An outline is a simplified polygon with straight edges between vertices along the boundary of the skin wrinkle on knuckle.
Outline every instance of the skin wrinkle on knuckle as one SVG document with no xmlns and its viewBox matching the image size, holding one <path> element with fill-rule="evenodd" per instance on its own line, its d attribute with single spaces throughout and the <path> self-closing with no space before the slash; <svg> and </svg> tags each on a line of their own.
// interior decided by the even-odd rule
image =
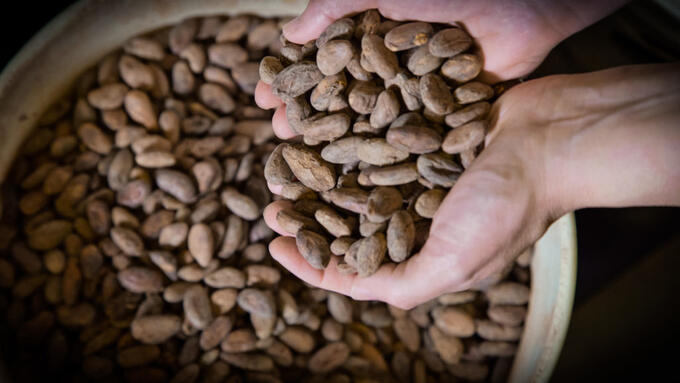
<svg viewBox="0 0 680 383">
<path fill-rule="evenodd" d="M 454 227 L 452 231 L 445 228 L 440 227 L 448 224 L 448 220 L 445 220 L 440 226 L 430 232 L 430 236 L 428 238 L 428 243 L 418 255 L 419 256 L 428 258 L 428 262 L 437 262 L 442 270 L 453 270 L 460 266 L 460 257 L 455 255 L 460 253 L 461 249 L 456 245 L 461 242 L 454 239 L 460 237 L 454 233 L 459 233 Z M 437 251 L 440 248 L 448 249 L 445 251 Z M 432 246 L 436 248 L 429 252 Z"/>
<path fill-rule="evenodd" d="M 338 292 L 337 289 L 330 288 L 332 287 L 331 278 L 331 274 L 330 270 L 335 267 L 335 266 L 333 259 L 326 269 L 322 272 L 321 277 L 317 286 L 321 288 Z"/>
<path fill-rule="evenodd" d="M 514 186 L 515 172 L 512 168 L 500 169 L 493 167 L 485 167 L 476 171 L 475 175 L 480 181 L 475 182 L 470 189 L 466 189 L 467 195 L 473 195 L 475 199 L 479 199 L 480 192 L 486 194 L 487 198 L 482 199 L 479 203 L 471 204 L 464 200 L 455 202 L 478 207 L 472 212 L 466 213 L 467 217 L 476 221 L 469 225 L 462 226 L 458 225 L 451 227 L 452 223 L 448 220 L 443 219 L 435 219 L 428 242 L 436 248 L 447 248 L 447 252 L 440 252 L 441 256 L 434 259 L 446 263 L 441 267 L 450 270 L 450 282 L 448 288 L 459 290 L 464 287 L 473 285 L 483 274 L 484 267 L 493 261 L 497 249 L 492 249 L 492 254 L 486 260 L 461 258 L 453 255 L 466 253 L 465 245 L 461 248 L 459 244 L 469 244 L 479 234 L 478 232 L 489 225 L 498 225 L 497 218 L 487 216 L 486 211 L 494 211 L 497 206 L 512 204 L 519 194 Z M 509 217 L 498 217 L 502 225 L 512 227 L 514 222 L 504 223 Z M 520 205 L 528 206 L 526 200 Z M 465 221 L 466 217 L 460 217 Z M 494 192 L 489 194 L 489 190 Z M 433 248 L 428 246 L 428 250 Z"/>
</svg>

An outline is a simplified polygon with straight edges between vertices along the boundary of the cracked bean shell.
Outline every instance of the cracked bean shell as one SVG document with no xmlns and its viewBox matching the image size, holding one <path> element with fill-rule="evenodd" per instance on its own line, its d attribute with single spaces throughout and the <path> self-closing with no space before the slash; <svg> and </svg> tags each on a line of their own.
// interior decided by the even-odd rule
<svg viewBox="0 0 680 383">
<path fill-rule="evenodd" d="M 354 31 L 355 24 L 353 19 L 349 18 L 342 18 L 335 21 L 328 26 L 315 41 L 316 48 L 321 48 L 325 44 L 331 40 L 338 38 L 348 38 L 352 36 Z"/>
<path fill-rule="evenodd" d="M 450 158 L 440 153 L 429 153 L 418 156 L 417 164 L 417 168 L 420 175 L 433 184 L 448 188 L 452 187 L 461 175 L 463 169 Z"/>
<path fill-rule="evenodd" d="M 322 80 L 323 75 L 315 63 L 308 61 L 301 61 L 285 68 L 275 76 L 271 86 L 274 94 L 286 100 L 300 96 L 318 84 Z"/>
<path fill-rule="evenodd" d="M 285 160 L 293 173 L 299 181 L 309 188 L 318 192 L 325 191 L 332 189 L 335 185 L 336 178 L 333 166 L 327 163 L 319 154 L 312 150 L 302 146 L 296 145 L 297 146 L 289 145 L 283 148 L 282 153 Z"/>
<path fill-rule="evenodd" d="M 264 170 L 264 175 L 267 181 L 268 182 L 273 184 L 282 185 L 294 180 L 294 176 L 288 165 L 283 157 L 282 153 L 283 149 L 288 144 L 281 143 L 272 151 L 267 160 Z"/>
<path fill-rule="evenodd" d="M 279 225 L 287 232 L 294 235 L 301 229 L 307 229 L 316 230 L 320 229 L 319 224 L 313 219 L 293 209 L 282 209 L 277 214 L 276 218 Z"/>
</svg>

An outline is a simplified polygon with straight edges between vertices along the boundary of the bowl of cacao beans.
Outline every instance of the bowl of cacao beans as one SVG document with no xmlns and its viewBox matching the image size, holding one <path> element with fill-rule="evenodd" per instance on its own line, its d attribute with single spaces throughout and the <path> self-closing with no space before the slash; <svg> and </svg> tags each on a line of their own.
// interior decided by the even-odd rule
<svg viewBox="0 0 680 383">
<path fill-rule="evenodd" d="M 575 284 L 576 238 L 573 214 L 562 217 L 489 288 L 445 294 L 406 311 L 381 302 L 361 302 L 305 284 L 280 266 L 268 253 L 268 244 L 276 235 L 261 218 L 265 205 L 285 197 L 293 207 L 279 213 L 278 222 L 296 235 L 298 248 L 309 263 L 321 269 L 335 256 L 343 272 L 367 276 L 384 262 L 400 262 L 414 255 L 427 237 L 431 218 L 444 195 L 483 147 L 486 115 L 499 90 L 476 79 L 482 66 L 472 38 L 457 26 L 389 20 L 372 10 L 335 21 L 317 40 L 301 46 L 283 39 L 280 26 L 303 11 L 307 1 L 138 0 L 134 2 L 85 0 L 75 4 L 49 23 L 17 54 L 0 75 L 0 382 L 76 381 L 91 382 L 421 382 L 476 381 L 547 382 L 559 356 L 569 322 Z M 285 143 L 274 136 L 270 112 L 257 107 L 252 96 L 260 78 L 288 103 L 288 122 L 301 136 Z M 271 195 L 266 183 L 283 185 L 281 195 Z"/>
</svg>

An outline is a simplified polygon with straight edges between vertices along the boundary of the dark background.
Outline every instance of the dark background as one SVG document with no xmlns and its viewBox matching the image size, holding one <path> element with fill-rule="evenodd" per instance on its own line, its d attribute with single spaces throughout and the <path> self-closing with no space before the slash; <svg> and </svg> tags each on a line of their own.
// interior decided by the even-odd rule
<svg viewBox="0 0 680 383">
<path fill-rule="evenodd" d="M 674 364 L 680 332 L 675 314 L 680 306 L 676 295 L 680 290 L 680 279 L 673 275 L 680 270 L 680 208 L 585 209 L 576 212 L 578 240 L 578 269 L 576 293 L 571 325 L 560 361 L 553 377 L 553 381 L 593 380 L 597 377 L 609 380 L 615 377 L 640 378 L 647 382 L 653 376 L 662 376 L 667 372 L 675 375 Z M 680 57 L 680 23 L 669 9 L 652 1 L 635 1 L 594 25 L 566 40 L 555 49 L 531 77 L 539 77 L 551 74 L 585 72 L 621 65 L 677 61 Z M 1 32 L 0 67 L 4 67 L 16 52 L 45 24 L 74 1 L 13 3 L 12 12 L 2 12 Z M 676 3 L 675 15 L 680 14 L 680 5 Z"/>
</svg>

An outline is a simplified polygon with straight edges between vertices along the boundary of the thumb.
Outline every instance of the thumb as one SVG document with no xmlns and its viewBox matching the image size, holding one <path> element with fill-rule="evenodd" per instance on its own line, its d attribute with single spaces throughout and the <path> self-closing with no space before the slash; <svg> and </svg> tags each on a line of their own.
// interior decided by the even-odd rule
<svg viewBox="0 0 680 383">
<path fill-rule="evenodd" d="M 381 300 L 401 308 L 409 308 L 447 292 L 478 288 L 488 283 L 522 250 L 531 242 L 539 237 L 545 227 L 541 225 L 542 220 L 534 218 L 541 209 L 536 208 L 533 177 L 534 171 L 525 166 L 525 160 L 513 153 L 513 147 L 503 138 L 492 143 L 460 178 L 445 198 L 433 219 L 428 239 L 421 251 L 402 263 L 384 265 L 373 275 L 367 278 L 356 278 L 352 281 L 349 295 L 358 300 Z"/>
<path fill-rule="evenodd" d="M 309 41 L 318 37 L 330 24 L 339 19 L 348 15 L 377 7 L 377 0 L 371 0 L 345 1 L 325 0 L 310 0 L 304 12 L 300 15 L 289 22 L 283 28 L 284 36 L 290 41 L 299 44 L 304 44 Z"/>
<path fill-rule="evenodd" d="M 527 244 L 540 235 L 540 229 L 534 218 L 537 210 L 531 181 L 527 175 L 527 169 L 519 158 L 508 153 L 504 153 L 501 147 L 487 149 L 461 177 L 447 195 L 433 219 L 429 237 L 418 256 L 431 259 L 446 258 L 451 274 L 449 287 L 452 292 L 477 287 L 487 279 L 505 267 Z"/>
</svg>

